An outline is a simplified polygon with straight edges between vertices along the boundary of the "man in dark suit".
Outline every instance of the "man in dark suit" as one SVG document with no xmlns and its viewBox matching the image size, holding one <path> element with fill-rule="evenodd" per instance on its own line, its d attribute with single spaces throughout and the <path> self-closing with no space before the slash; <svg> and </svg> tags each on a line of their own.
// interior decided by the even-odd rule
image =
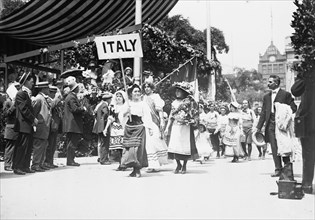
<svg viewBox="0 0 315 220">
<path fill-rule="evenodd" d="M 293 98 L 290 93 L 286 91 L 279 88 L 280 84 L 280 80 L 279 76 L 274 75 L 270 75 L 268 82 L 268 86 L 271 92 L 267 93 L 263 98 L 263 103 L 261 115 L 258 123 L 256 127 L 259 133 L 265 122 L 266 129 L 265 130 L 265 136 L 266 142 L 269 142 L 271 146 L 272 154 L 275 166 L 275 173 L 270 176 L 275 177 L 280 176 L 282 165 L 281 158 L 278 154 L 278 150 L 275 132 L 275 110 L 274 103 L 277 102 L 289 105 L 294 113 L 296 112 L 297 108 Z M 288 164 L 290 161 L 290 156 L 282 157 L 282 159 L 284 164 Z"/>
<path fill-rule="evenodd" d="M 34 171 L 30 169 L 30 165 L 32 149 L 33 145 L 33 134 L 34 132 L 33 127 L 37 125 L 38 121 L 35 117 L 31 99 L 31 90 L 34 84 L 32 76 L 28 73 L 24 73 L 20 79 L 19 82 L 22 88 L 16 95 L 15 103 L 16 111 L 16 119 L 14 127 L 14 130 L 19 133 L 18 137 L 16 141 L 15 146 L 13 157 L 13 163 L 12 167 L 15 174 L 22 175 L 26 173 L 33 173 Z"/>
<path fill-rule="evenodd" d="M 98 135 L 98 146 L 99 160 L 100 164 L 105 165 L 110 165 L 111 163 L 109 160 L 109 153 L 110 137 L 110 133 L 108 129 L 106 136 L 104 136 L 103 132 L 108 119 L 109 113 L 109 105 L 111 101 L 112 95 L 110 92 L 106 92 L 102 94 L 102 100 L 96 107 L 94 111 L 95 119 L 95 121 L 92 132 Z"/>
<path fill-rule="evenodd" d="M 65 97 L 64 113 L 63 126 L 63 130 L 66 134 L 67 156 L 67 166 L 80 166 L 80 164 L 74 161 L 75 155 L 75 151 L 78 147 L 78 144 L 82 137 L 83 131 L 83 122 L 82 117 L 83 113 L 86 109 L 79 101 L 77 94 L 79 90 L 78 84 L 75 81 L 74 77 L 71 76 L 67 78 L 68 84 L 70 91 L 66 98 Z"/>
<path fill-rule="evenodd" d="M 303 171 L 302 180 L 302 187 L 304 192 L 308 194 L 313 194 L 313 186 L 315 158 L 315 67 L 307 72 L 303 73 L 299 73 L 295 82 L 291 87 L 291 91 L 294 96 L 301 96 L 301 102 L 297 111 L 295 119 L 295 131 L 296 137 L 300 137 L 302 148 Z"/>
</svg>

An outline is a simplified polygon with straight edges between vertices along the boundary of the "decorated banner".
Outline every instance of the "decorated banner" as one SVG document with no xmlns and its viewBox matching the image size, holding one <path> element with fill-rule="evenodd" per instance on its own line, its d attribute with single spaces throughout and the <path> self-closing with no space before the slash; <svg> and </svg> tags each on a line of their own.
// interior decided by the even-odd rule
<svg viewBox="0 0 315 220">
<path fill-rule="evenodd" d="M 172 84 L 176 82 L 184 82 L 182 81 L 188 82 L 190 83 L 193 89 L 194 97 L 196 101 L 199 101 L 198 79 L 197 76 L 197 57 L 193 57 L 193 58 L 186 62 L 170 75 L 170 80 Z"/>
<path fill-rule="evenodd" d="M 130 58 L 139 57 L 143 57 L 143 54 L 141 42 L 139 34 L 135 33 L 137 34 L 129 34 L 121 35 L 107 36 L 95 37 L 95 40 L 97 49 L 98 57 L 100 60 L 107 59 Z"/>
</svg>

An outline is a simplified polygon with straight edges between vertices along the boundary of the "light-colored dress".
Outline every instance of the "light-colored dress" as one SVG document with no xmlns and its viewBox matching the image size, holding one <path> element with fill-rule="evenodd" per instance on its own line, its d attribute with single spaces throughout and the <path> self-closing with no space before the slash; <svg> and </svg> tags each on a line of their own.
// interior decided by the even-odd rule
<svg viewBox="0 0 315 220">
<path fill-rule="evenodd" d="M 243 155 L 240 138 L 241 138 L 242 132 L 240 123 L 241 117 L 239 113 L 237 112 L 230 112 L 228 115 L 229 122 L 226 127 L 223 137 L 223 142 L 226 146 L 234 148 L 233 149 L 233 155 L 238 156 Z"/>
<path fill-rule="evenodd" d="M 167 154 L 167 146 L 165 141 L 163 137 L 163 131 L 160 130 L 160 121 L 159 112 L 163 110 L 162 109 L 165 103 L 164 102 L 160 97 L 158 94 L 153 93 L 153 94 L 144 96 L 143 99 L 148 105 L 149 106 L 152 119 L 152 131 L 153 135 L 151 137 L 147 128 L 146 132 L 146 147 L 148 159 L 148 165 L 149 163 L 148 169 L 156 169 L 160 167 L 161 165 L 166 164 L 168 163 Z"/>
<path fill-rule="evenodd" d="M 213 152 L 209 138 L 209 134 L 207 131 L 201 132 L 201 131 L 197 129 L 194 131 L 195 135 L 196 147 L 197 147 L 198 153 L 201 159 L 204 159 L 204 157 L 209 157 L 212 152 Z"/>
<path fill-rule="evenodd" d="M 177 99 L 173 101 L 172 105 L 172 109 L 170 113 L 170 118 L 173 122 L 170 134 L 170 139 L 168 149 L 168 154 L 170 159 L 198 159 L 198 152 L 197 152 L 193 129 L 190 124 L 187 123 L 187 117 L 191 109 L 191 104 L 188 98 L 181 100 Z"/>
</svg>

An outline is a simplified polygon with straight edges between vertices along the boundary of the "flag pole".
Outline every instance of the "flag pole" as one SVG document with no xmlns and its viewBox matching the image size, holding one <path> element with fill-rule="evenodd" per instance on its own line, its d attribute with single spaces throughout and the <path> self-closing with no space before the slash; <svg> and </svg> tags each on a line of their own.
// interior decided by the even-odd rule
<svg viewBox="0 0 315 220">
<path fill-rule="evenodd" d="M 120 57 L 120 62 L 122 74 L 123 78 L 124 88 L 127 95 L 127 97 L 125 101 L 126 101 L 128 108 L 129 106 L 129 99 L 128 94 L 126 81 L 125 76 L 123 64 L 122 60 Z M 129 118 L 131 122 L 132 120 L 131 115 L 129 115 Z"/>
<path fill-rule="evenodd" d="M 187 63 L 192 61 L 196 56 L 193 56 L 192 58 L 187 61 L 183 64 L 181 65 L 170 73 L 165 76 L 165 77 L 155 84 L 155 86 L 159 85 L 159 84 L 172 75 L 176 72 L 180 71 L 178 70 L 180 69 L 187 64 Z"/>
</svg>

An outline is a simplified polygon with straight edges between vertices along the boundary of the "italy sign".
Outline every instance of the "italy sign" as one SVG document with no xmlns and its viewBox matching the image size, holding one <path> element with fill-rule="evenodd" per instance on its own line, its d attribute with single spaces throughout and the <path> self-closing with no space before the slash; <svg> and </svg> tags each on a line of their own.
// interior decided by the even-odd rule
<svg viewBox="0 0 315 220">
<path fill-rule="evenodd" d="M 103 36 L 99 37 L 95 37 L 95 40 L 97 49 L 98 57 L 101 60 L 106 59 L 129 58 L 139 57 L 143 57 L 143 54 L 142 47 L 139 34 L 125 34 L 125 35 Z"/>
</svg>

